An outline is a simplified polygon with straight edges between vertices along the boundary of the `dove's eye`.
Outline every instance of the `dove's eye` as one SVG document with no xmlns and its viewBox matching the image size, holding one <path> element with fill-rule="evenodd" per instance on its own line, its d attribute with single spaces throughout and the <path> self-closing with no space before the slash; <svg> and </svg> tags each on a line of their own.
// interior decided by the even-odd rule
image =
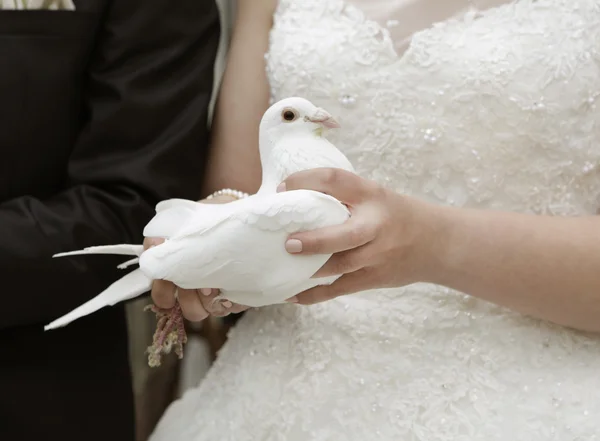
<svg viewBox="0 0 600 441">
<path fill-rule="evenodd" d="M 289 109 L 285 109 L 282 113 L 282 117 L 284 121 L 290 122 L 294 121 L 297 117 L 296 113 L 293 111 Z"/>
</svg>

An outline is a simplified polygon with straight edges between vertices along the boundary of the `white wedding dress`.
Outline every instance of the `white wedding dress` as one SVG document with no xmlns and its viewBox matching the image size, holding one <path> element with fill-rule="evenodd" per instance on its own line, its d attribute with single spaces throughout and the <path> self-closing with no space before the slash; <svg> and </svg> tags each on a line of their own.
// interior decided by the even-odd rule
<svg viewBox="0 0 600 441">
<path fill-rule="evenodd" d="M 368 10 L 403 4 L 405 13 L 388 22 L 367 20 L 368 9 L 339 0 L 281 0 L 277 9 L 267 61 L 274 101 L 292 95 L 304 96 L 337 116 L 344 128 L 330 136 L 355 165 L 360 174 L 407 194 L 441 204 L 555 215 L 593 215 L 600 206 L 600 0 L 526 0 L 447 18 L 433 26 L 426 26 L 415 11 L 407 12 L 416 1 L 377 0 Z M 405 288 L 365 292 L 310 307 L 284 305 L 249 311 L 239 322 L 204 382 L 168 408 L 151 441 L 379 441 L 600 441 L 600 337 L 581 333 L 530 318 L 439 286 L 416 284 Z M 447 0 L 427 1 L 429 15 Z M 416 25 L 423 29 L 408 40 L 407 30 Z"/>
</svg>

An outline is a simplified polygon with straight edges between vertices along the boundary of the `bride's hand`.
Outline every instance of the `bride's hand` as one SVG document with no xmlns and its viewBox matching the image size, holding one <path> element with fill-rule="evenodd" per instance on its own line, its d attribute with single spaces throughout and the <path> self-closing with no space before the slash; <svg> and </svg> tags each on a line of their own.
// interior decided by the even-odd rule
<svg viewBox="0 0 600 441">
<path fill-rule="evenodd" d="M 331 195 L 347 205 L 352 217 L 343 225 L 291 235 L 286 244 L 287 251 L 294 254 L 334 254 L 331 258 L 313 277 L 321 277 L 344 274 L 330 286 L 319 286 L 298 295 L 297 299 L 299 304 L 311 304 L 348 294 L 375 288 L 395 287 L 426 280 L 431 271 L 435 271 L 435 238 L 440 236 L 432 233 L 439 229 L 435 208 L 421 201 L 406 197 L 384 188 L 375 183 L 343 170 L 322 168 L 296 173 L 281 184 L 277 191 L 287 191 L 301 189 L 310 189 Z"/>
<path fill-rule="evenodd" d="M 168 309 L 175 307 L 175 292 L 177 289 L 177 297 L 185 318 L 193 322 L 198 322 L 204 320 L 210 315 L 217 317 L 222 317 L 234 313 L 239 313 L 249 308 L 228 301 L 214 301 L 215 297 L 219 294 L 219 290 L 207 288 L 190 290 L 176 287 L 173 283 L 165 280 L 153 280 L 151 296 L 154 302 L 159 308 Z M 201 203 L 227 203 L 236 200 L 230 196 L 222 195 L 208 200 L 202 200 Z M 157 245 L 164 241 L 163 239 L 153 238 L 146 238 L 144 241 L 144 250 Z"/>
</svg>

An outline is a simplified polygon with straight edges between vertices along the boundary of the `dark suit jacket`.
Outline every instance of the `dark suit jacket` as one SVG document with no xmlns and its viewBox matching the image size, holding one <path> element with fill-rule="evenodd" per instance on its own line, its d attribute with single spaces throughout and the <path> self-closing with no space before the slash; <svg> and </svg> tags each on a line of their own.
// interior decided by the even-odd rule
<svg viewBox="0 0 600 441">
<path fill-rule="evenodd" d="M 52 259 L 54 253 L 100 244 L 141 243 L 143 227 L 153 214 L 156 202 L 169 197 L 198 198 L 207 147 L 207 110 L 212 89 L 213 65 L 219 38 L 218 12 L 213 0 L 76 0 L 77 11 L 0 11 L 0 441 L 52 439 L 86 441 L 131 441 L 134 437 L 134 418 L 123 305 L 105 309 L 59 330 L 43 333 L 43 325 L 93 297 L 123 274 L 113 267 L 122 260 L 106 256 Z"/>
</svg>

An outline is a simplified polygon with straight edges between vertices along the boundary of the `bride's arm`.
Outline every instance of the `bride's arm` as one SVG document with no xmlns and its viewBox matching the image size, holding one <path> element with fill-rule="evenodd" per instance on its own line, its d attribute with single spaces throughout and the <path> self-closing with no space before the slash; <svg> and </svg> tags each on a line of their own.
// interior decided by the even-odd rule
<svg viewBox="0 0 600 441">
<path fill-rule="evenodd" d="M 540 216 L 482 210 L 444 208 L 435 210 L 441 216 L 444 227 L 441 238 L 440 270 L 432 275 L 432 281 L 511 308 L 520 312 L 579 329 L 600 332 L 600 216 L 564 217 Z"/>
<path fill-rule="evenodd" d="M 316 288 L 300 295 L 300 303 L 313 303 L 341 295 L 373 288 L 399 286 L 417 282 L 437 283 L 545 320 L 587 331 L 600 332 L 600 216 L 562 217 L 541 216 L 484 210 L 444 207 L 430 204 L 388 191 L 371 182 L 342 171 L 322 169 L 298 173 L 286 180 L 285 189 L 309 188 L 330 194 L 347 203 L 353 212 L 351 219 L 342 226 L 292 236 L 288 251 L 307 253 L 337 253 L 317 275 L 345 274 L 331 286 Z"/>
<path fill-rule="evenodd" d="M 264 55 L 268 50 L 269 33 L 277 0 L 237 0 L 237 13 L 225 70 L 216 106 L 212 128 L 212 146 L 206 172 L 207 173 L 203 188 L 203 196 L 223 188 L 232 188 L 254 194 L 260 185 L 261 177 L 261 170 L 258 149 L 258 128 L 260 120 L 269 103 L 269 88 L 265 70 Z"/>
</svg>

